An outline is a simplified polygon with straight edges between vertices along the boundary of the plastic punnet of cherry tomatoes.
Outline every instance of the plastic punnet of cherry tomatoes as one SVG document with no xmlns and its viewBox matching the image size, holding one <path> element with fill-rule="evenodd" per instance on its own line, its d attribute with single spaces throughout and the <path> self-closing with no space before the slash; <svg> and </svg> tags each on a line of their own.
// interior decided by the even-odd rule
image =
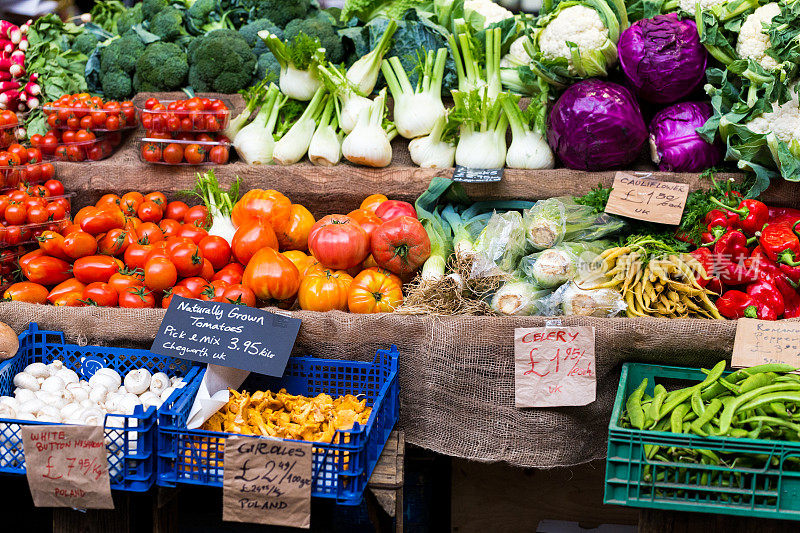
<svg viewBox="0 0 800 533">
<path fill-rule="evenodd" d="M 49 128 L 76 131 L 81 129 L 85 130 L 115 132 L 125 129 L 135 128 L 136 118 L 136 109 L 131 101 L 120 102 L 114 101 L 104 101 L 98 97 L 92 97 L 86 93 L 65 95 L 51 103 L 42 106 Z"/>
<path fill-rule="evenodd" d="M 223 130 L 227 127 L 230 114 L 229 105 L 224 100 L 194 97 L 186 100 L 160 101 L 155 98 L 149 98 L 139 110 L 141 124 L 147 130 L 157 133 L 207 132 L 218 132 Z"/>
<path fill-rule="evenodd" d="M 228 162 L 230 154 L 230 144 L 228 139 L 222 135 L 183 133 L 172 134 L 149 131 L 140 143 L 140 159 L 145 162 L 158 164 L 179 165 L 224 164 Z"/>
</svg>

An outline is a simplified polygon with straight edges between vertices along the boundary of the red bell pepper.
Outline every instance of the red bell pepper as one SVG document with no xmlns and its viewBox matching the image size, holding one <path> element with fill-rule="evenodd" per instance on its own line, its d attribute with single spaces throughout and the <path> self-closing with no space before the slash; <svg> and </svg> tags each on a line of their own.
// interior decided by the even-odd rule
<svg viewBox="0 0 800 533">
<path fill-rule="evenodd" d="M 722 284 L 719 278 L 716 274 L 718 273 L 718 268 L 715 262 L 714 257 L 709 249 L 701 247 L 689 253 L 696 258 L 703 267 L 705 271 L 705 277 L 700 276 L 697 272 L 696 279 L 699 285 L 718 294 L 722 293 Z"/>
<path fill-rule="evenodd" d="M 769 220 L 769 209 L 764 203 L 757 200 L 749 199 L 742 200 L 736 209 L 726 206 L 721 202 L 712 197 L 711 201 L 729 211 L 738 215 L 738 220 L 736 221 L 737 227 L 741 229 L 746 233 L 752 235 L 761 230 Z"/>
<path fill-rule="evenodd" d="M 784 318 L 792 318 L 800 316 L 800 295 L 797 291 L 796 286 L 786 275 L 779 266 L 768 258 L 761 247 L 757 246 L 754 250 L 751 257 L 756 263 L 754 264 L 758 272 L 758 279 L 766 281 L 778 288 L 784 300 Z"/>
<path fill-rule="evenodd" d="M 747 294 L 771 310 L 770 312 L 775 314 L 776 318 L 784 314 L 785 305 L 783 296 L 779 289 L 773 284 L 765 280 L 760 280 L 748 286 L 746 290 Z"/>
<path fill-rule="evenodd" d="M 800 261 L 796 261 L 800 256 L 800 242 L 792 227 L 784 224 L 768 224 L 761 232 L 759 239 L 759 244 L 769 258 L 775 262 L 791 266 L 800 266 Z"/>
<path fill-rule="evenodd" d="M 798 220 L 800 220 L 800 210 L 783 207 L 768 207 L 769 213 L 769 223 L 781 223 L 786 222 L 793 225 Z"/>
<path fill-rule="evenodd" d="M 736 262 L 750 255 L 747 245 L 747 238 L 741 231 L 735 230 L 730 230 L 715 241 L 713 251 L 718 257 L 727 259 L 732 262 Z"/>
<path fill-rule="evenodd" d="M 759 318 L 759 306 L 755 299 L 744 292 L 736 290 L 729 290 L 722 295 L 715 303 L 716 306 L 721 315 L 729 319 L 736 319 L 745 317 L 750 318 Z"/>
</svg>

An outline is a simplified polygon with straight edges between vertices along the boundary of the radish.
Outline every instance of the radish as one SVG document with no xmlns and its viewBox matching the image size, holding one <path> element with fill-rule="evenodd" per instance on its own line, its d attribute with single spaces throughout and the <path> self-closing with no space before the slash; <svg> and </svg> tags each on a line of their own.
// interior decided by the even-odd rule
<svg viewBox="0 0 800 533">
<path fill-rule="evenodd" d="M 0 58 L 0 71 L 5 71 L 10 73 L 12 77 L 16 78 L 22 76 L 24 73 L 24 67 L 10 58 Z"/>
<path fill-rule="evenodd" d="M 20 83 L 14 79 L 10 81 L 4 81 L 0 82 L 0 92 L 4 93 L 8 91 L 20 88 Z"/>
<path fill-rule="evenodd" d="M 0 81 L 8 81 L 13 79 L 13 77 L 10 72 L 4 71 L 0 71 Z"/>
<path fill-rule="evenodd" d="M 29 81 L 24 87 L 24 91 L 27 95 L 32 97 L 41 94 L 41 87 L 34 81 Z"/>
<path fill-rule="evenodd" d="M 0 94 L 0 104 L 8 105 L 19 100 L 22 93 L 17 89 L 12 89 L 7 91 Z"/>
<path fill-rule="evenodd" d="M 38 108 L 40 103 L 39 99 L 35 97 L 28 97 L 26 102 L 27 108 L 32 110 Z"/>
<path fill-rule="evenodd" d="M 27 51 L 29 44 L 27 37 L 23 35 L 23 36 L 20 41 L 17 45 L 17 48 L 22 51 Z"/>
<path fill-rule="evenodd" d="M 0 35 L 4 36 L 12 42 L 16 44 L 20 42 L 22 36 L 22 32 L 19 27 L 15 25 L 10 22 L 4 20 L 0 20 Z"/>
</svg>

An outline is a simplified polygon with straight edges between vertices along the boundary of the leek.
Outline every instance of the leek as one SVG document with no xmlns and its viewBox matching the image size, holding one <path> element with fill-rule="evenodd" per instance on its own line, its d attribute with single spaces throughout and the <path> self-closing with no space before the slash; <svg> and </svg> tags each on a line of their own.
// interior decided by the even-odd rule
<svg viewBox="0 0 800 533">
<path fill-rule="evenodd" d="M 425 192 L 415 201 L 415 208 L 418 218 L 427 232 L 431 245 L 431 252 L 422 269 L 422 280 L 427 281 L 437 281 L 444 278 L 448 258 L 453 252 L 453 234 L 452 229 L 440 212 L 444 208 L 435 208 L 435 202 L 453 185 L 451 180 L 440 178 L 434 178 Z"/>
</svg>

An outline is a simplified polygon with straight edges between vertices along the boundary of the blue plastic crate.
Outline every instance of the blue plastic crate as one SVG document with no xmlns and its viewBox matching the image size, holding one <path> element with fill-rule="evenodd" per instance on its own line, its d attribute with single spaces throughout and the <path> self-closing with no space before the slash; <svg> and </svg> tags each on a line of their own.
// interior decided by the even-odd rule
<svg viewBox="0 0 800 533">
<path fill-rule="evenodd" d="M 338 504 L 355 505 L 360 503 L 366 485 L 399 415 L 399 388 L 397 376 L 398 349 L 393 345 L 390 350 L 378 350 L 372 363 L 300 357 L 291 357 L 281 380 L 274 379 L 269 385 L 271 390 L 286 389 L 290 394 L 314 396 L 323 392 L 334 397 L 347 394 L 363 395 L 372 411 L 366 426 L 357 424 L 350 430 L 338 431 L 332 443 L 314 443 L 312 497 L 335 498 Z M 204 373 L 202 370 L 182 391 L 178 397 L 172 397 L 159 408 L 158 449 L 158 485 L 173 486 L 177 483 L 222 486 L 223 474 L 223 454 L 225 439 L 230 433 L 186 429 L 186 421 Z"/>
<path fill-rule="evenodd" d="M 106 367 L 112 368 L 122 375 L 133 369 L 146 368 L 152 372 L 164 372 L 170 377 L 181 376 L 190 382 L 198 373 L 200 368 L 188 361 L 156 355 L 145 350 L 66 344 L 62 332 L 39 330 L 37 323 L 31 323 L 28 329 L 19 336 L 20 347 L 16 356 L 0 364 L 0 395 L 13 395 L 13 377 L 30 364 L 36 362 L 49 363 L 58 359 L 84 379 L 88 380 L 99 368 Z M 156 470 L 155 453 L 157 413 L 153 406 L 144 410 L 138 405 L 133 415 L 106 414 L 104 434 L 108 456 L 111 489 L 146 492 L 154 483 Z M 0 418 L 0 472 L 25 475 L 24 453 L 19 425 L 60 425 L 48 423 Z M 178 397 L 179 388 L 170 398 Z"/>
</svg>

